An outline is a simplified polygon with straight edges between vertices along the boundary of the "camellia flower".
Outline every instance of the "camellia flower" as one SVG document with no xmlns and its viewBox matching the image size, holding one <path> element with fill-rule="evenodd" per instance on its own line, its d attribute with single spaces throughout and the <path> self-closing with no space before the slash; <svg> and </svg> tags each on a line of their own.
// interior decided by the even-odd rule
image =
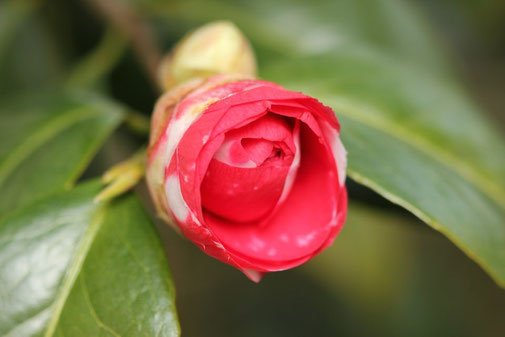
<svg viewBox="0 0 505 337">
<path fill-rule="evenodd" d="M 243 271 L 253 280 L 258 281 L 263 273 L 291 268 L 306 262 L 331 244 L 344 223 L 347 207 L 347 196 L 344 184 L 346 161 L 345 151 L 339 139 L 339 124 L 332 110 L 315 99 L 300 93 L 289 91 L 273 83 L 252 79 L 241 79 L 227 75 L 216 75 L 204 81 L 196 81 L 187 84 L 176 92 L 169 92 L 160 98 L 154 111 L 147 168 L 147 181 L 159 214 L 168 221 L 172 217 L 183 234 L 208 254 Z"/>
<path fill-rule="evenodd" d="M 241 270 L 252 280 L 258 282 L 264 273 L 292 268 L 309 260 L 331 244 L 343 225 L 347 210 L 347 195 L 345 185 L 346 153 L 339 137 L 340 126 L 332 110 L 315 99 L 298 92 L 289 91 L 274 83 L 254 79 L 249 46 L 246 54 L 239 48 L 227 48 L 237 54 L 226 58 L 236 60 L 229 68 L 193 57 L 193 64 L 205 64 L 205 73 L 212 75 L 185 80 L 196 68 L 180 60 L 181 54 L 197 48 L 200 43 L 209 48 L 208 33 L 198 31 L 185 40 L 192 48 L 179 45 L 171 57 L 184 66 L 182 70 L 174 71 L 175 63 L 164 64 L 165 75 L 186 74 L 184 83 L 174 87 L 179 81 L 173 79 L 163 81 L 168 91 L 158 100 L 153 113 L 147 164 L 147 183 L 159 216 L 168 223 L 172 224 L 206 253 Z M 213 40 L 219 40 L 219 34 L 238 37 L 233 46 L 244 45 L 242 35 L 222 32 L 235 27 L 210 25 Z M 202 54 L 213 55 L 213 61 L 218 51 L 206 51 Z"/>
</svg>

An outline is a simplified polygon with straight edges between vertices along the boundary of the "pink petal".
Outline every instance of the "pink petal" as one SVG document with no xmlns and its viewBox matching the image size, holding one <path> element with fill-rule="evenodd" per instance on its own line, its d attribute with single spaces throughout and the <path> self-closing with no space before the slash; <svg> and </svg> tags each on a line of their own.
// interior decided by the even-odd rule
<svg viewBox="0 0 505 337">
<path fill-rule="evenodd" d="M 241 258 L 250 261 L 256 261 L 264 267 L 270 265 L 264 261 L 280 262 L 300 259 L 317 251 L 328 239 L 330 233 L 337 225 L 337 199 L 338 185 L 337 176 L 334 169 L 333 159 L 325 146 L 320 143 L 321 138 L 312 131 L 305 123 L 301 125 L 301 161 L 295 182 L 289 195 L 267 224 L 260 226 L 254 223 L 238 225 L 204 212 L 206 222 L 212 231 L 229 251 Z"/>
<path fill-rule="evenodd" d="M 330 133 L 321 131 L 324 122 L 339 132 L 339 126 L 332 110 L 326 107 L 314 99 L 300 93 L 291 92 L 269 82 L 252 80 L 232 83 L 220 86 L 212 93 L 199 93 L 218 98 L 217 102 L 209 106 L 184 134 L 166 170 L 165 178 L 174 173 L 178 174 L 180 181 L 180 191 L 189 212 L 185 221 L 178 220 L 182 232 L 208 254 L 241 270 L 253 280 L 258 281 L 264 272 L 290 268 L 305 262 L 330 244 L 345 220 L 347 198 L 344 187 L 340 189 L 336 167 L 336 161 L 332 155 L 333 146 L 329 146 Z M 210 183 L 206 188 L 205 173 L 218 161 L 214 156 L 226 141 L 226 134 L 232 130 L 241 129 L 266 115 L 270 112 L 300 121 L 300 146 L 285 139 L 279 143 L 285 145 L 284 152 L 300 153 L 300 161 L 293 185 L 285 200 L 277 206 L 266 223 L 241 223 L 226 221 L 201 207 L 204 193 L 214 193 L 224 188 L 217 188 L 218 183 Z M 230 150 L 247 156 L 258 168 L 269 159 L 270 144 L 255 136 L 249 140 L 242 140 Z M 239 171 L 246 169 L 225 164 L 230 167 L 210 170 L 218 172 L 222 170 L 221 176 L 234 174 L 244 185 L 240 193 L 249 193 L 252 180 Z M 266 194 L 274 199 L 276 187 L 268 187 L 267 181 L 274 180 L 274 172 L 256 172 L 256 177 L 260 176 L 264 186 L 271 189 Z M 265 211 L 270 202 L 257 199 L 253 203 Z M 241 158 L 234 158 L 233 162 L 242 162 Z M 342 157 L 342 150 L 334 151 Z M 248 214 L 250 218 L 259 211 Z M 288 166 L 295 167 L 292 160 Z M 219 90 L 228 94 L 220 95 Z M 227 169 L 235 172 L 224 173 Z"/>
<path fill-rule="evenodd" d="M 205 178 L 201 186 L 202 204 L 205 210 L 213 213 L 218 216 L 225 218 L 232 222 L 250 222 L 260 219 L 273 209 L 281 195 L 287 173 L 290 165 L 278 166 L 267 165 L 254 168 L 241 168 L 228 165 L 214 159 L 210 164 Z"/>
<path fill-rule="evenodd" d="M 292 150 L 294 146 L 291 128 L 285 118 L 271 114 L 268 114 L 241 128 L 226 132 L 225 140 L 215 155 L 209 166 L 201 186 L 202 204 L 206 210 L 234 222 L 250 222 L 262 218 L 275 207 L 282 193 L 285 181 L 294 156 Z"/>
</svg>

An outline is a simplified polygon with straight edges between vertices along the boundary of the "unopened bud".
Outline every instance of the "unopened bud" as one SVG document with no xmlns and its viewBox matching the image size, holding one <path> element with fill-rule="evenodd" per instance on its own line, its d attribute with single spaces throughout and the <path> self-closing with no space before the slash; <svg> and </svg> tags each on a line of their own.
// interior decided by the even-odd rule
<svg viewBox="0 0 505 337">
<path fill-rule="evenodd" d="M 169 90 L 181 83 L 194 78 L 206 78 L 218 74 L 235 74 L 253 77 L 256 75 L 256 62 L 253 50 L 245 37 L 234 24 L 224 21 L 219 21 L 205 25 L 190 33 L 180 41 L 162 63 L 159 72 L 159 79 L 161 87 L 165 90 Z"/>
</svg>

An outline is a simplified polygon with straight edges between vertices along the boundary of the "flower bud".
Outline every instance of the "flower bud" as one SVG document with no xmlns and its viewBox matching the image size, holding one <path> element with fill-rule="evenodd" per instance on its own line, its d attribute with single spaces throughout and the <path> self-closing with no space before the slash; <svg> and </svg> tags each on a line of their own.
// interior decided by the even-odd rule
<svg viewBox="0 0 505 337">
<path fill-rule="evenodd" d="M 231 75 L 217 75 L 204 79 L 192 80 L 164 94 L 157 103 L 153 114 L 146 175 L 148 186 L 159 216 L 177 229 L 206 253 L 241 270 L 252 280 L 258 282 L 265 273 L 293 268 L 311 259 L 331 244 L 343 225 L 347 210 L 347 196 L 345 184 L 346 153 L 339 136 L 340 126 L 332 110 L 315 99 L 298 92 L 289 91 L 274 83 Z"/>
<path fill-rule="evenodd" d="M 162 63 L 159 74 L 160 84 L 164 90 L 168 90 L 188 80 L 196 78 L 206 78 L 216 74 L 238 74 L 252 77 L 256 75 L 256 63 L 254 53 L 249 43 L 236 26 L 229 22 L 223 21 L 218 21 L 206 25 L 190 33 L 177 44 L 174 49 Z"/>
</svg>

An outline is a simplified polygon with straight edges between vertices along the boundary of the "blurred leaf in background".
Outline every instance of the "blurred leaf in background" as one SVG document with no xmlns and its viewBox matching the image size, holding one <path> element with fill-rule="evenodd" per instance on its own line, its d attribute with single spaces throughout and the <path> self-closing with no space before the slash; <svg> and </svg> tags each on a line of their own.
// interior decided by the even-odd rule
<svg viewBox="0 0 505 337">
<path fill-rule="evenodd" d="M 43 21 L 42 16 L 37 14 L 40 9 L 40 4 L 36 1 L 23 0 L 17 1 L 8 0 L 0 3 L 0 75 L 2 79 L 0 83 L 0 94 L 4 96 L 9 93 L 25 90 L 35 90 L 52 86 L 63 77 L 64 66 L 61 52 L 58 48 L 50 31 Z"/>
<path fill-rule="evenodd" d="M 44 335 L 139 335 L 170 336 L 178 334 L 170 275 L 161 248 L 137 197 L 133 193 L 103 205 L 90 202 L 98 190 L 97 183 L 77 183 L 82 172 L 86 178 L 98 175 L 145 143 L 145 138 L 118 125 L 135 108 L 148 117 L 158 94 L 130 32 L 92 5 L 97 1 L 53 1 L 8 0 L 0 3 L 0 187 L 0 333 L 9 336 Z M 259 56 L 260 76 L 315 96 L 334 108 L 342 124 L 342 136 L 349 153 L 349 173 L 352 178 L 405 208 L 448 237 L 503 285 L 505 278 L 505 169 L 503 129 L 489 121 L 467 92 L 467 85 L 483 104 L 497 114 L 503 113 L 505 56 L 502 39 L 505 15 L 502 2 L 366 0 L 267 1 L 223 0 L 111 0 L 100 4 L 118 5 L 136 20 L 122 20 L 134 26 L 140 23 L 165 53 L 186 31 L 210 20 L 223 19 L 234 21 L 250 39 Z M 232 269 L 207 257 L 160 223 L 158 228 L 171 261 L 178 290 L 178 309 L 184 336 L 427 336 L 504 336 L 505 294 L 472 262 L 440 235 L 374 193 L 352 181 L 348 184 L 352 200 L 347 224 L 333 246 L 316 259 L 295 270 L 269 275 L 257 286 Z M 137 189 L 145 206 L 150 204 L 143 187 Z M 503 121 L 501 114 L 490 118 Z"/>
</svg>

